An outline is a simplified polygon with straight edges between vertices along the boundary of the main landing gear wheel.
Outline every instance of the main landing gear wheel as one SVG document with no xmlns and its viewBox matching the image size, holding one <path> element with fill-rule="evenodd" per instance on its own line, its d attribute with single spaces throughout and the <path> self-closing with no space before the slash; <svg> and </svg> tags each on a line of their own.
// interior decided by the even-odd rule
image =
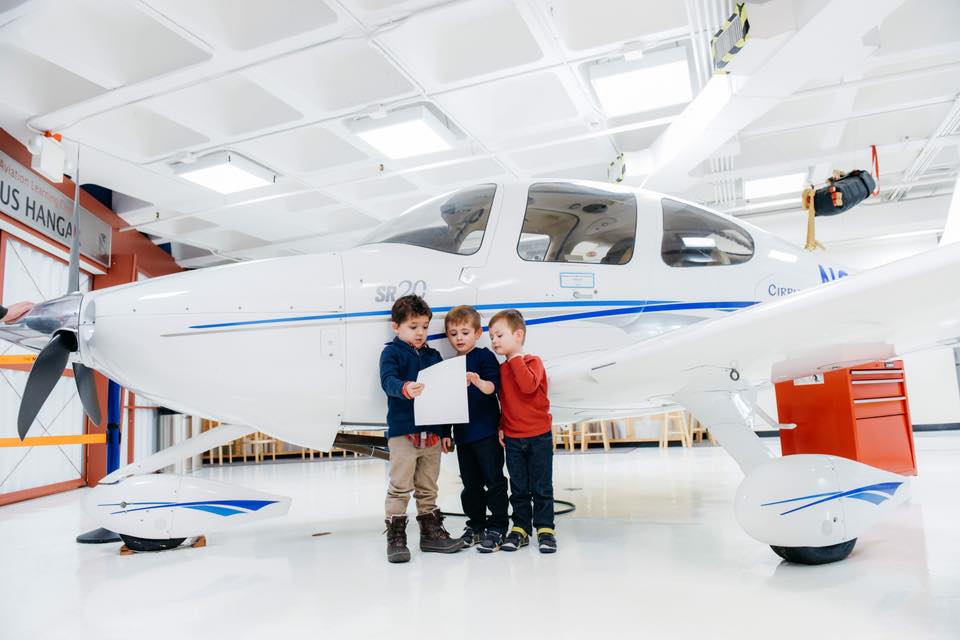
<svg viewBox="0 0 960 640">
<path fill-rule="evenodd" d="M 173 549 L 181 545 L 187 538 L 159 539 L 150 539 L 137 537 L 123 534 L 118 534 L 128 549 L 134 552 L 153 552 Z"/>
<path fill-rule="evenodd" d="M 771 549 L 779 556 L 785 560 L 792 563 L 810 565 L 818 565 L 836 562 L 845 559 L 852 551 L 858 539 L 855 538 L 849 541 L 824 547 L 784 547 L 771 545 Z"/>
</svg>

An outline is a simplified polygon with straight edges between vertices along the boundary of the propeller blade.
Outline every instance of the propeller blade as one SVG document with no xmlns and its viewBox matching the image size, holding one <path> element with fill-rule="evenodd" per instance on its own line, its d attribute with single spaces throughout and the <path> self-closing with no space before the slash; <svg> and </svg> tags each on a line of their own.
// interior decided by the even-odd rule
<svg viewBox="0 0 960 640">
<path fill-rule="evenodd" d="M 74 343 L 73 337 L 62 332 L 56 334 L 39 354 L 29 375 L 24 391 L 18 415 L 18 431 L 20 439 L 24 439 L 44 403 L 62 375 Z"/>
<path fill-rule="evenodd" d="M 74 363 L 73 367 L 75 380 L 84 410 L 88 417 L 96 424 L 100 423 L 101 417 L 93 370 L 80 363 Z"/>
</svg>

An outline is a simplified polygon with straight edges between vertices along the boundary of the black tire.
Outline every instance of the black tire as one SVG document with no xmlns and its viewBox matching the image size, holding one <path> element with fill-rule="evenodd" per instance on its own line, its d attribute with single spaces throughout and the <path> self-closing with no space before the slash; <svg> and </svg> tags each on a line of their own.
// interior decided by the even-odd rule
<svg viewBox="0 0 960 640">
<path fill-rule="evenodd" d="M 173 549 L 181 545 L 187 538 L 161 539 L 147 539 L 123 534 L 119 534 L 121 539 L 128 548 L 136 552 L 153 552 Z"/>
<path fill-rule="evenodd" d="M 818 565 L 836 562 L 845 559 L 852 551 L 858 539 L 855 538 L 849 541 L 824 547 L 784 547 L 771 545 L 771 549 L 779 556 L 788 562 L 807 565 Z"/>
</svg>

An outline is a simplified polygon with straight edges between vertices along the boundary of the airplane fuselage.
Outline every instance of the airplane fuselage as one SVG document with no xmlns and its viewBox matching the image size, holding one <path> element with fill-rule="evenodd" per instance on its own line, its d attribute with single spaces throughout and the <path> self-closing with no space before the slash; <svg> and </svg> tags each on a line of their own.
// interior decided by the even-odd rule
<svg viewBox="0 0 960 640">
<path fill-rule="evenodd" d="M 454 353 L 443 334 L 445 312 L 458 304 L 476 305 L 485 319 L 503 308 L 518 308 L 528 321 L 527 351 L 541 356 L 549 364 L 655 337 L 676 328 L 784 296 L 845 274 L 838 267 L 743 222 L 655 193 L 603 184 L 542 181 L 480 187 L 462 197 L 449 193 L 397 219 L 398 227 L 435 207 L 445 224 L 422 233 L 415 224 L 390 237 L 392 221 L 372 235 L 375 242 L 342 252 L 247 262 L 158 278 L 84 295 L 80 316 L 80 358 L 132 390 L 173 409 L 230 423 L 251 425 L 292 443 L 326 450 L 342 425 L 383 424 L 386 406 L 377 371 L 379 351 L 393 336 L 389 321 L 390 306 L 408 292 L 423 295 L 434 310 L 430 343 L 446 357 Z M 553 396 L 556 422 L 586 418 L 600 409 L 620 410 L 642 406 L 650 398 L 641 390 L 632 390 L 604 407 L 588 407 Z"/>
</svg>

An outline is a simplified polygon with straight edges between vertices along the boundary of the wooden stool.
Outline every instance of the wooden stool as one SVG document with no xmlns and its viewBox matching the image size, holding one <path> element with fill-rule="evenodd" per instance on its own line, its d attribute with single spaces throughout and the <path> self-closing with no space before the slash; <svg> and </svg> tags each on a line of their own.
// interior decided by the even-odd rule
<svg viewBox="0 0 960 640">
<path fill-rule="evenodd" d="M 688 414 L 688 433 L 692 444 L 695 439 L 698 442 L 702 442 L 705 434 L 711 444 L 716 445 L 717 443 L 714 437 L 692 414 Z"/>
<path fill-rule="evenodd" d="M 683 447 L 690 447 L 691 443 L 685 413 L 682 411 L 675 411 L 663 414 L 663 423 L 660 436 L 659 445 L 662 449 L 668 447 L 670 439 L 675 439 L 674 436 L 678 437 Z M 676 427 L 676 429 L 671 429 L 671 427 Z"/>
<path fill-rule="evenodd" d="M 574 439 L 573 426 L 568 424 L 569 425 L 553 425 L 553 448 L 556 452 L 558 442 L 563 445 L 566 451 L 574 451 Z"/>
<path fill-rule="evenodd" d="M 224 463 L 224 450 L 225 448 L 229 464 L 233 462 L 233 447 L 232 443 L 227 443 L 216 447 L 208 452 L 209 460 L 210 464 L 214 464 L 215 458 L 220 458 L 218 463 L 221 467 Z M 218 427 L 221 423 L 214 421 L 205 419 L 201 421 L 201 431 L 203 432 Z"/>
<path fill-rule="evenodd" d="M 270 447 L 268 452 L 272 456 L 272 460 L 275 461 L 276 457 L 278 442 L 276 439 L 266 435 L 261 432 L 255 432 L 245 440 L 245 444 L 250 444 L 253 448 L 254 462 L 262 462 L 264 458 L 264 447 Z M 246 459 L 246 455 L 244 452 L 244 462 Z"/>
<path fill-rule="evenodd" d="M 593 421 L 587 421 L 580 423 L 581 452 L 587 450 L 590 439 L 599 437 L 603 444 L 604 449 L 608 451 L 610 448 L 610 441 L 608 432 L 602 420 L 597 420 Z M 595 431 L 589 429 L 591 425 L 597 425 L 600 429 Z"/>
</svg>

